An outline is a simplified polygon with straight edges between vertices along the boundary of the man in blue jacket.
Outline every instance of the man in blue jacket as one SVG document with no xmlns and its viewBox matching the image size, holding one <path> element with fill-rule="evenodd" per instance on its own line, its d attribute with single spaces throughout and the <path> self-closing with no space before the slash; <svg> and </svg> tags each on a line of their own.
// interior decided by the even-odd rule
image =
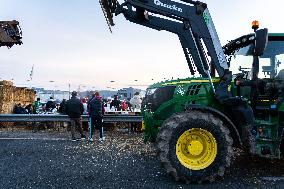
<svg viewBox="0 0 284 189">
<path fill-rule="evenodd" d="M 82 115 L 84 110 L 83 105 L 79 99 L 77 97 L 77 92 L 75 91 L 73 91 L 71 95 L 72 95 L 71 99 L 66 102 L 65 109 L 66 114 L 69 116 L 71 124 L 71 133 L 72 141 L 76 141 L 75 134 L 75 130 L 77 126 L 79 132 L 81 135 L 81 139 L 85 139 L 87 137 L 83 134 L 82 125 L 82 119 L 81 115 Z"/>
<path fill-rule="evenodd" d="M 102 98 L 99 94 L 99 92 L 95 92 L 92 99 L 90 101 L 88 105 L 88 109 L 90 118 L 90 142 L 93 142 L 93 138 L 92 138 L 94 131 L 94 125 L 97 130 L 99 130 L 100 134 L 99 142 L 100 141 L 104 141 L 105 139 L 105 137 L 103 135 L 103 117 L 105 110 L 103 105 Z"/>
</svg>

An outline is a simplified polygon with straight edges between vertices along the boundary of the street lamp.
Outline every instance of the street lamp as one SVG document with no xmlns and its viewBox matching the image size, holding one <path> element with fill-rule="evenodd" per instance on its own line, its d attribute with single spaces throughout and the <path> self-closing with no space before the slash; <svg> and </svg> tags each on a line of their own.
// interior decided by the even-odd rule
<svg viewBox="0 0 284 189">
<path fill-rule="evenodd" d="M 94 92 L 96 88 L 97 87 L 93 86 L 91 88 L 91 92 Z"/>
<path fill-rule="evenodd" d="M 57 91 L 57 87 L 59 86 L 55 85 L 54 88 L 54 94 L 53 97 L 55 101 L 55 92 Z M 57 92 L 57 94 L 58 94 L 58 93 Z M 57 97 L 58 97 L 58 96 L 57 95 Z"/>
<path fill-rule="evenodd" d="M 114 83 L 116 81 L 112 80 L 111 79 L 110 83 Z M 108 88 L 115 89 L 112 85 Z"/>
<path fill-rule="evenodd" d="M 55 93 L 54 89 L 53 88 L 53 100 L 55 95 L 54 93 Z M 48 82 L 53 83 L 56 81 L 51 80 Z"/>
<path fill-rule="evenodd" d="M 70 101 L 70 91 L 71 85 L 72 84 L 68 83 L 68 97 Z"/>
</svg>

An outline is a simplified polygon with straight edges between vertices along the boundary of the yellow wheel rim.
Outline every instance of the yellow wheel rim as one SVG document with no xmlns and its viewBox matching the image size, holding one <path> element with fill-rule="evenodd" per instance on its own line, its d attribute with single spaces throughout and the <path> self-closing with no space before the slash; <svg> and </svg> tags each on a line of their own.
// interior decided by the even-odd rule
<svg viewBox="0 0 284 189">
<path fill-rule="evenodd" d="M 215 159 L 217 154 L 217 143 L 213 135 L 208 131 L 203 129 L 198 128 L 194 128 L 186 131 L 179 137 L 177 142 L 176 145 L 176 153 L 177 157 L 181 164 L 189 169 L 194 170 L 199 170 L 207 168 Z"/>
<path fill-rule="evenodd" d="M 144 131 L 145 129 L 145 122 L 143 120 L 142 122 L 141 125 L 142 123 L 141 131 Z"/>
</svg>

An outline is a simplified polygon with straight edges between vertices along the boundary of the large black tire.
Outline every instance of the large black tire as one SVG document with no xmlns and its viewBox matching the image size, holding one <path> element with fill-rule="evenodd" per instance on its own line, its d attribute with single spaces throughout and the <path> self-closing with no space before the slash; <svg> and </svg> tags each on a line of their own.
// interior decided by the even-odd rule
<svg viewBox="0 0 284 189">
<path fill-rule="evenodd" d="M 157 139 L 158 156 L 163 166 L 166 170 L 168 174 L 172 176 L 176 181 L 182 180 L 188 183 L 192 182 L 196 183 L 201 183 L 205 181 L 213 182 L 217 176 L 223 177 L 226 168 L 230 166 L 233 153 L 232 147 L 233 141 L 228 130 L 220 119 L 211 114 L 197 111 L 188 111 L 175 114 L 166 120 L 164 122 L 158 134 Z M 198 128 L 209 131 L 213 136 L 217 143 L 217 154 L 215 159 L 207 168 L 199 170 L 191 170 L 181 164 L 177 157 L 176 152 L 176 144 L 179 137 L 186 131 L 193 128 Z"/>
</svg>

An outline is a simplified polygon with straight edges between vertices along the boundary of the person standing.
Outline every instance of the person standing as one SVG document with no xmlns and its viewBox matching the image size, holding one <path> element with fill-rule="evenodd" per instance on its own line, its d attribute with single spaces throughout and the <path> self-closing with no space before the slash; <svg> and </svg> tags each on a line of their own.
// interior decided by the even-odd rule
<svg viewBox="0 0 284 189">
<path fill-rule="evenodd" d="M 100 135 L 99 141 L 104 141 L 105 139 L 105 137 L 103 135 L 103 117 L 105 110 L 103 105 L 102 98 L 99 94 L 99 92 L 95 92 L 92 99 L 89 103 L 89 107 L 90 125 L 90 142 L 94 142 L 93 141 L 94 125 L 96 129 L 99 130 L 99 137 Z"/>
<path fill-rule="evenodd" d="M 52 112 L 51 111 L 56 108 L 56 105 L 54 101 L 53 97 L 50 97 L 49 101 L 46 103 L 46 108 L 44 109 L 48 112 Z"/>
<path fill-rule="evenodd" d="M 33 112 L 34 114 L 38 114 L 40 111 L 41 102 L 40 104 L 40 98 L 37 98 L 36 102 L 35 100 L 34 102 L 32 106 L 33 106 Z"/>
<path fill-rule="evenodd" d="M 81 102 L 82 102 L 84 110 L 83 114 L 88 114 L 88 107 L 87 100 L 84 98 L 82 98 Z"/>
<path fill-rule="evenodd" d="M 66 113 L 65 108 L 66 103 L 66 99 L 63 99 L 59 106 L 58 112 L 61 114 L 65 114 Z"/>
<path fill-rule="evenodd" d="M 121 110 L 123 111 L 127 111 L 128 107 L 128 106 L 125 99 L 121 102 Z"/>
<path fill-rule="evenodd" d="M 79 99 L 77 97 L 77 92 L 75 91 L 73 91 L 71 95 L 72 96 L 71 99 L 66 102 L 65 107 L 65 111 L 69 118 L 70 118 L 71 126 L 71 135 L 72 141 L 76 141 L 75 134 L 76 127 L 81 135 L 81 139 L 85 139 L 87 137 L 83 134 L 82 125 L 82 119 L 81 115 L 83 114 L 84 108 L 83 110 L 83 105 Z"/>
<path fill-rule="evenodd" d="M 131 97 L 130 103 L 134 110 L 135 109 L 139 109 L 140 111 L 141 107 L 141 104 L 142 102 L 139 92 L 136 92 L 132 98 Z"/>
<path fill-rule="evenodd" d="M 139 92 L 136 92 L 132 98 L 130 99 L 130 103 L 133 109 L 133 113 L 134 112 L 138 110 L 139 111 L 141 110 L 141 106 L 142 100 L 141 100 Z M 136 132 L 138 130 L 139 126 L 140 123 L 131 123 L 131 132 Z"/>
<path fill-rule="evenodd" d="M 121 102 L 122 101 L 118 100 L 118 96 L 116 95 L 114 95 L 114 98 L 110 104 L 110 108 L 111 110 L 113 106 L 116 110 L 116 111 L 120 111 L 120 106 Z"/>
<path fill-rule="evenodd" d="M 33 102 L 32 107 L 33 114 L 38 114 L 42 111 L 42 107 L 39 96 L 36 100 L 36 101 Z M 35 131 L 39 130 L 40 124 L 40 122 L 32 122 L 33 128 L 33 132 L 37 132 Z"/>
</svg>

